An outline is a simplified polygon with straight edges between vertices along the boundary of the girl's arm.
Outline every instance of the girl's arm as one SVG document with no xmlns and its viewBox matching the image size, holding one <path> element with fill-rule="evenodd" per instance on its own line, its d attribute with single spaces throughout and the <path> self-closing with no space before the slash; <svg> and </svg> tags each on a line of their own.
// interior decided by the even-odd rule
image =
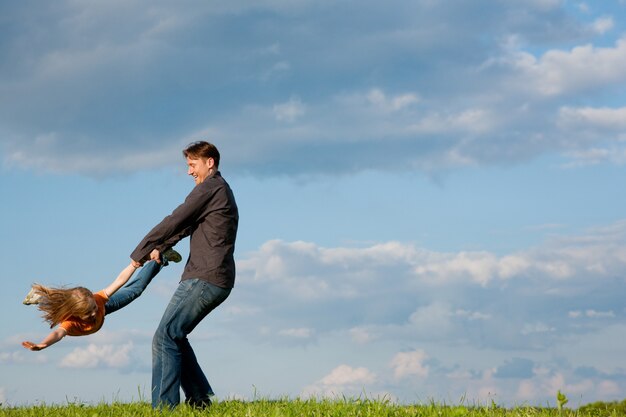
<svg viewBox="0 0 626 417">
<path fill-rule="evenodd" d="M 27 349 L 34 351 L 39 351 L 48 347 L 54 344 L 66 336 L 66 330 L 60 327 L 58 327 L 50 333 L 41 343 L 37 344 L 33 343 L 34 342 L 26 341 L 22 342 L 22 345 Z"/>
<path fill-rule="evenodd" d="M 138 267 L 133 261 L 127 267 L 122 270 L 118 276 L 109 286 L 104 289 L 108 297 L 112 296 L 116 292 L 124 285 L 127 283 L 130 278 L 134 273 Z"/>
</svg>

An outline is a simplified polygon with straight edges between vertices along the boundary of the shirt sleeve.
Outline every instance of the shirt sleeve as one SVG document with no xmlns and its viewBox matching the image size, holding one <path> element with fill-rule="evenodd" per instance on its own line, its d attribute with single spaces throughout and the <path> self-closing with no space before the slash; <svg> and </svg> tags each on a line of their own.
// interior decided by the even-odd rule
<svg viewBox="0 0 626 417">
<path fill-rule="evenodd" d="M 140 261 L 145 260 L 153 249 L 157 249 L 161 251 L 174 245 L 193 231 L 199 221 L 204 217 L 208 201 L 212 198 L 213 193 L 206 183 L 201 183 L 196 186 L 187 197 L 183 203 L 174 210 L 171 214 L 167 216 L 148 233 L 131 254 L 131 258 L 136 261 Z"/>
<path fill-rule="evenodd" d="M 192 225 L 187 227 L 177 234 L 164 241 L 160 244 L 156 245 L 154 249 L 156 249 L 161 253 L 166 250 L 174 246 L 181 240 L 186 237 L 190 235 L 196 227 L 196 225 Z"/>
<path fill-rule="evenodd" d="M 74 333 L 75 333 L 75 331 L 76 323 L 72 321 L 67 320 L 62 322 L 59 325 L 59 327 L 63 328 L 66 332 L 66 334 L 70 335 Z"/>
<path fill-rule="evenodd" d="M 103 289 L 94 294 L 94 298 L 95 298 L 97 303 L 100 302 L 103 306 L 108 301 L 110 297 L 107 295 L 105 290 Z M 100 298 L 99 300 L 97 299 Z"/>
</svg>

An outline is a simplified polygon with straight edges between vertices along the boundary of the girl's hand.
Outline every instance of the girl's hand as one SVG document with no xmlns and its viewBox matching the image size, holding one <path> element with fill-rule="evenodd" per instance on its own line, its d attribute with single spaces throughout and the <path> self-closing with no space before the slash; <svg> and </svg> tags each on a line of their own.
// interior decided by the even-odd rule
<svg viewBox="0 0 626 417">
<path fill-rule="evenodd" d="M 21 343 L 23 347 L 32 351 L 39 351 L 46 348 L 47 346 L 48 345 L 42 344 L 36 344 L 32 342 L 26 341 L 25 341 Z"/>
</svg>

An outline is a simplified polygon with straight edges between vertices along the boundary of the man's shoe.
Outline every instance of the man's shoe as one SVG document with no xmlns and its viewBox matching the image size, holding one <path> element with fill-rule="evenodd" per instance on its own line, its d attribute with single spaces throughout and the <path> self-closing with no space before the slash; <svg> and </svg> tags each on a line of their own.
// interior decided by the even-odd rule
<svg viewBox="0 0 626 417">
<path fill-rule="evenodd" d="M 208 397 L 201 400 L 193 400 L 187 399 L 185 402 L 191 407 L 198 410 L 205 410 L 211 407 L 212 403 L 212 401 Z"/>
<path fill-rule="evenodd" d="M 23 304 L 28 305 L 32 305 L 39 304 L 39 299 L 40 301 L 41 296 L 40 294 L 36 292 L 34 288 L 31 288 L 29 292 L 23 301 Z"/>
<path fill-rule="evenodd" d="M 163 252 L 162 256 L 171 262 L 177 263 L 181 262 L 182 258 L 182 257 L 178 252 L 171 248 L 170 248 Z"/>
</svg>

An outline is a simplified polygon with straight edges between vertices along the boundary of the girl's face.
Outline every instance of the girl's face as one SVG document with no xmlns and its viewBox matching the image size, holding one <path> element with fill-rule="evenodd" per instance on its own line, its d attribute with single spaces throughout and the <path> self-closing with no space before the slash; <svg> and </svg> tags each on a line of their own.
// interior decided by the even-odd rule
<svg viewBox="0 0 626 417">
<path fill-rule="evenodd" d="M 80 318 L 83 320 L 87 322 L 94 322 L 96 317 L 97 308 L 95 308 L 87 314 Z"/>
<path fill-rule="evenodd" d="M 94 322 L 96 317 L 97 310 L 97 306 L 94 300 L 92 298 L 91 300 L 91 305 L 89 309 L 80 317 L 82 321 L 89 322 Z"/>
</svg>

